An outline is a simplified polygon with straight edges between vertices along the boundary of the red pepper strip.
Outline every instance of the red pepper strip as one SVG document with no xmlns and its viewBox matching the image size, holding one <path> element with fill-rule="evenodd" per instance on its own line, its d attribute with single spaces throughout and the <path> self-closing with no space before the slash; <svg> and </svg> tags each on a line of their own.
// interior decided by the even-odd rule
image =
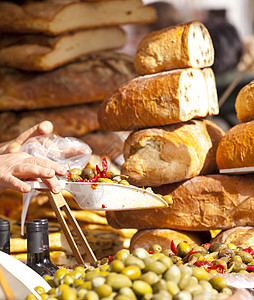
<svg viewBox="0 0 254 300">
<path fill-rule="evenodd" d="M 106 159 L 105 156 L 102 160 L 102 168 L 103 166 L 102 177 L 105 178 L 106 176 L 107 171 L 108 167 L 108 164 Z"/>
<path fill-rule="evenodd" d="M 109 256 L 108 255 L 109 261 L 113 261 L 114 258 L 110 255 Z"/>
<path fill-rule="evenodd" d="M 247 252 L 253 256 L 254 254 L 254 253 L 253 249 L 249 248 L 245 248 L 245 249 L 242 250 L 246 252 Z"/>
<path fill-rule="evenodd" d="M 171 242 L 171 249 L 173 253 L 177 255 L 177 249 L 172 239 Z"/>
<path fill-rule="evenodd" d="M 70 171 L 67 175 L 67 178 L 70 179 L 71 175 L 72 175 Z"/>
<path fill-rule="evenodd" d="M 219 273 L 224 274 L 226 271 L 225 266 L 221 264 L 218 264 L 213 266 L 209 269 L 211 270 L 215 270 Z"/>
<path fill-rule="evenodd" d="M 254 271 L 254 265 L 247 265 L 246 271 L 247 270 L 249 272 L 250 272 Z"/>
<path fill-rule="evenodd" d="M 101 178 L 101 173 L 98 173 L 98 174 L 94 176 L 94 177 L 89 179 L 88 182 L 96 182 L 98 178 Z"/>
<path fill-rule="evenodd" d="M 98 166 L 97 164 L 96 167 L 97 175 L 101 173 L 101 171 Z"/>
<path fill-rule="evenodd" d="M 149 254 L 152 254 L 156 251 L 151 250 L 148 251 Z"/>
<path fill-rule="evenodd" d="M 196 251 L 192 250 L 187 254 L 186 259 L 189 260 L 190 255 L 197 253 Z"/>
</svg>

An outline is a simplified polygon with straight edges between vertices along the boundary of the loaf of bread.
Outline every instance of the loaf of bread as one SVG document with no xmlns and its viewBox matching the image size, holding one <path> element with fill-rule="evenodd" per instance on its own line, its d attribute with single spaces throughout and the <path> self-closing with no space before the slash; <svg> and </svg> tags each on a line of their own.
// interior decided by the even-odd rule
<svg viewBox="0 0 254 300">
<path fill-rule="evenodd" d="M 149 229 L 145 230 L 140 230 L 135 233 L 131 239 L 130 246 L 130 252 L 137 248 L 143 248 L 149 251 L 150 247 L 156 244 L 160 245 L 164 249 L 171 249 L 171 242 L 172 240 L 176 247 L 178 243 L 185 241 L 190 244 L 193 243 L 200 245 L 210 240 L 210 235 L 209 231 L 200 232 L 186 231 L 180 231 L 169 229 Z"/>
<path fill-rule="evenodd" d="M 106 96 L 121 85 L 137 76 L 133 63 L 133 57 L 122 53 L 118 53 L 111 51 L 106 51 L 95 54 L 87 55 L 77 62 L 71 63 L 54 70 L 46 72 L 31 72 L 14 69 L 6 67 L 0 67 L 0 111 L 11 110 L 24 110 L 48 108 L 57 107 L 94 102 L 103 100 Z"/>
<path fill-rule="evenodd" d="M 252 245 L 254 246 L 254 227 L 249 226 L 245 226 L 243 227 L 236 227 L 223 231 L 213 239 L 209 242 L 214 243 L 218 243 L 216 242 L 228 244 L 231 243 L 239 247 L 248 247 Z"/>
<path fill-rule="evenodd" d="M 150 6 L 143 6 L 142 0 L 103 0 L 99 1 L 69 0 L 64 1 L 60 0 L 42 0 L 38 1 L 21 1 L 21 5 L 12 2 L 0 1 L 0 31 L 23 33 L 32 32 L 40 32 L 49 35 L 58 35 L 62 33 L 80 29 L 100 27 L 133 23 L 150 23 L 156 21 L 156 12 L 154 8 Z"/>
<path fill-rule="evenodd" d="M 254 121 L 249 122 L 236 125 L 226 132 L 226 133 L 219 143 L 216 155 L 216 159 L 219 169 L 241 168 L 244 167 L 254 167 Z"/>
<path fill-rule="evenodd" d="M 33 126 L 45 120 L 48 120 L 52 122 L 54 126 L 54 133 L 63 136 L 69 136 L 78 137 L 82 136 L 86 133 L 99 129 L 99 125 L 97 119 L 97 113 L 100 102 L 92 104 L 85 104 L 76 106 L 41 110 L 28 111 L 12 112 L 14 111 L 2 112 L 0 114 L 0 142 L 8 141 L 16 137 L 23 132 Z"/>
<path fill-rule="evenodd" d="M 216 93 L 215 83 L 211 83 L 211 77 L 205 76 L 200 69 L 191 68 L 187 68 L 158 73 L 156 74 L 137 77 L 127 83 L 122 85 L 104 100 L 98 113 L 100 126 L 103 130 L 116 131 L 128 130 L 147 127 L 160 126 L 173 123 L 184 122 L 196 117 L 204 117 L 210 114 L 217 114 L 219 111 L 217 99 L 212 98 Z"/>
<path fill-rule="evenodd" d="M 217 171 L 216 158 L 216 151 L 218 144 L 224 133 L 215 123 L 205 119 L 202 119 L 168 125 L 160 128 L 152 128 L 140 130 L 132 133 L 125 142 L 124 147 L 124 155 L 125 161 L 122 167 L 121 172 L 129 177 L 128 181 L 133 184 L 139 186 L 158 186 L 169 183 L 178 182 L 195 176 L 201 174 L 210 174 Z"/>
<path fill-rule="evenodd" d="M 238 120 L 241 122 L 247 122 L 253 120 L 254 120 L 254 95 L 253 97 L 254 89 L 254 81 L 251 81 L 251 82 L 243 87 L 238 94 L 235 103 L 235 108 L 237 115 Z"/>
<path fill-rule="evenodd" d="M 166 228 L 189 231 L 189 230 L 198 231 L 203 231 L 219 229 L 227 229 L 238 226 L 254 226 L 254 212 L 253 208 L 254 194 L 254 175 L 221 175 L 217 174 L 215 175 L 197 176 L 182 183 L 165 185 L 152 189 L 157 193 L 164 195 L 171 195 L 174 203 L 168 208 L 107 212 L 106 215 L 109 225 L 115 228 L 132 228 L 143 229 Z"/>
<path fill-rule="evenodd" d="M 211 66 L 214 61 L 214 50 L 211 38 L 209 33 L 205 26 L 199 22 L 196 21 L 188 23 L 182 24 L 167 28 L 155 31 L 145 36 L 138 46 L 135 59 L 135 68 L 139 75 L 151 74 L 167 70 L 190 67 L 202 68 Z"/>
<path fill-rule="evenodd" d="M 84 55 L 97 52 L 119 48 L 125 45 L 126 39 L 125 33 L 120 27 L 109 27 L 105 28 L 101 28 L 78 31 L 61 35 L 56 37 L 52 37 L 32 34 L 21 35 L 15 34 L 1 34 L 0 41 L 0 65 L 31 71 L 48 71 L 73 61 Z"/>
</svg>

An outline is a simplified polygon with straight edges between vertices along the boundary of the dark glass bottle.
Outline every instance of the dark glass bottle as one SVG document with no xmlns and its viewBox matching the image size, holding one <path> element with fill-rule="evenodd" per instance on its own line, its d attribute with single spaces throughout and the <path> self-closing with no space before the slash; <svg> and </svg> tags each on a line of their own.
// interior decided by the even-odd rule
<svg viewBox="0 0 254 300">
<path fill-rule="evenodd" d="M 37 220 L 33 220 L 33 222 L 39 222 L 42 224 L 43 230 L 43 262 L 46 267 L 54 274 L 58 268 L 55 264 L 53 264 L 50 258 L 49 242 L 48 227 L 48 220 L 46 219 L 35 219 Z"/>
<path fill-rule="evenodd" d="M 52 276 L 54 274 L 44 265 L 43 260 L 44 255 L 43 254 L 43 228 L 41 223 L 37 222 L 27 222 L 26 226 L 27 238 L 27 265 L 35 271 L 41 276 L 48 275 Z"/>
<path fill-rule="evenodd" d="M 8 220 L 0 220 L 0 251 L 2 251 L 8 254 L 10 254 L 10 224 Z"/>
</svg>

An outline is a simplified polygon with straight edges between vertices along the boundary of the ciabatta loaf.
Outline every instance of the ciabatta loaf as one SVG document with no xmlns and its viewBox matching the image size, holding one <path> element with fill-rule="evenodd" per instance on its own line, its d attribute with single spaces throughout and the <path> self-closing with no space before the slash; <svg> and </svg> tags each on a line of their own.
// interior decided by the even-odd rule
<svg viewBox="0 0 254 300">
<path fill-rule="evenodd" d="M 136 78 L 121 86 L 106 98 L 101 105 L 98 116 L 100 127 L 105 130 L 114 131 L 120 131 L 147 127 L 151 127 L 187 121 L 196 117 L 204 117 L 210 114 L 217 114 L 219 110 L 217 100 L 210 96 L 217 93 L 214 81 L 212 81 L 210 76 L 205 76 L 201 69 L 187 68 L 158 73 L 157 74 L 142 76 Z"/>
<path fill-rule="evenodd" d="M 238 120 L 241 122 L 245 122 L 249 121 L 254 120 L 254 94 L 253 96 L 254 90 L 254 81 L 251 81 L 251 82 L 242 88 L 238 94 L 235 103 L 235 108 L 237 115 Z"/>
<path fill-rule="evenodd" d="M 39 110 L 14 112 L 13 111 L 3 112 L 0 113 L 0 142 L 8 141 L 16 137 L 24 131 L 37 124 L 45 120 L 48 120 L 52 122 L 54 126 L 54 133 L 63 136 L 70 136 L 79 137 L 89 132 L 99 129 L 99 125 L 97 119 L 97 114 L 98 108 L 100 103 L 96 103 L 92 104 L 86 104 L 75 106 L 64 107 L 60 108 Z"/>
<path fill-rule="evenodd" d="M 209 231 L 200 232 L 186 231 L 180 231 L 169 229 L 148 229 L 146 230 L 140 230 L 135 233 L 131 239 L 130 246 L 130 250 L 131 252 L 135 249 L 140 247 L 146 249 L 147 251 L 150 250 L 150 247 L 156 244 L 161 246 L 163 250 L 167 249 L 171 249 L 171 240 L 176 247 L 179 243 L 184 241 L 190 244 L 193 243 L 200 245 L 210 240 L 210 235 Z"/>
<path fill-rule="evenodd" d="M 223 231 L 217 235 L 214 239 L 211 240 L 211 243 L 218 243 L 216 242 L 228 244 L 231 243 L 239 247 L 243 247 L 245 248 L 254 245 L 254 227 L 249 226 L 246 226 L 242 227 L 236 227 Z"/>
<path fill-rule="evenodd" d="M 169 183 L 178 182 L 195 176 L 201 174 L 209 174 L 217 171 L 216 158 L 216 151 L 218 144 L 224 133 L 217 125 L 210 121 L 204 119 L 202 120 L 193 120 L 186 122 L 174 124 L 158 128 L 145 129 L 134 132 L 126 139 L 124 146 L 124 154 L 125 162 L 122 167 L 121 172 L 129 177 L 128 179 L 132 184 L 140 186 L 157 186 Z"/>
<path fill-rule="evenodd" d="M 12 2 L 0 1 L 0 31 L 23 33 L 32 32 L 40 32 L 49 35 L 58 35 L 62 33 L 80 29 L 100 27 L 133 23 L 150 23 L 156 21 L 156 12 L 154 8 L 150 6 L 144 6 L 141 0 L 109 0 L 105 1 L 63 0 L 43 0 L 39 1 L 21 1 L 25 3 L 20 5 Z"/>
<path fill-rule="evenodd" d="M 101 28 L 79 31 L 63 34 L 57 37 L 53 37 L 38 35 L 28 35 L 6 34 L 2 34 L 0 40 L 0 65 L 31 71 L 44 71 L 53 69 L 75 60 L 85 55 L 92 53 L 119 48 L 125 45 L 126 39 L 124 31 L 118 27 L 109 27 L 107 28 Z"/>
<path fill-rule="evenodd" d="M 169 208 L 141 210 L 121 211 L 107 212 L 106 214 L 109 225 L 115 228 L 133 228 L 142 229 L 165 228 L 181 230 L 186 230 L 203 231 L 219 229 L 227 229 L 238 226 L 254 226 L 254 212 L 253 208 L 254 196 L 254 175 L 233 175 L 229 176 L 225 175 L 207 175 L 205 176 L 197 176 L 182 183 L 165 185 L 152 189 L 157 193 L 164 195 L 172 195 L 173 203 Z"/>
<path fill-rule="evenodd" d="M 211 66 L 214 61 L 214 50 L 211 38 L 209 33 L 205 26 L 199 22 L 196 21 L 187 23 L 155 31 L 145 36 L 138 46 L 135 61 L 135 68 L 139 75 L 151 74 L 167 70 L 190 67 L 202 68 Z"/>
<path fill-rule="evenodd" d="M 219 169 L 241 168 L 244 167 L 253 167 L 254 165 L 254 121 L 250 121 L 250 122 L 239 124 L 233 127 L 229 130 L 226 133 L 219 143 L 216 155 L 216 159 Z"/>
<path fill-rule="evenodd" d="M 59 107 L 71 105 L 95 102 L 103 100 L 107 95 L 122 84 L 132 79 L 137 76 L 133 64 L 133 57 L 124 54 L 111 51 L 106 51 L 95 54 L 87 55 L 78 61 L 47 72 L 32 72 L 19 70 L 6 67 L 0 67 L 0 111 L 13 110 L 26 110 Z"/>
</svg>

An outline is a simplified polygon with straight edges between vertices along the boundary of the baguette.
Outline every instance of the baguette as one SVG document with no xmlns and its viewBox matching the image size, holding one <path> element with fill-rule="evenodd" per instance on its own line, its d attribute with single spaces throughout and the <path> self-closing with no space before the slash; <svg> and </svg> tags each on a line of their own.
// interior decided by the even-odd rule
<svg viewBox="0 0 254 300">
<path fill-rule="evenodd" d="M 246 167 L 254 167 L 254 121 L 250 121 L 250 122 L 239 124 L 233 127 L 227 131 L 225 135 L 221 140 L 218 146 L 216 157 L 217 164 L 220 170 L 221 169 L 239 168 Z"/>
<path fill-rule="evenodd" d="M 235 103 L 235 108 L 237 115 L 238 120 L 241 122 L 246 122 L 254 120 L 254 99 L 253 95 L 254 89 L 254 81 L 251 81 L 251 82 L 242 88 L 238 94 Z"/>
<path fill-rule="evenodd" d="M 214 61 L 214 50 L 211 38 L 207 29 L 202 23 L 195 21 L 188 23 L 182 24 L 167 28 L 155 31 L 145 36 L 138 46 L 135 59 L 135 66 L 136 70 L 139 75 L 152 74 L 167 70 L 190 67 L 201 68 L 208 67 L 212 65 Z"/>
<path fill-rule="evenodd" d="M 204 117 L 210 114 L 216 114 L 219 112 L 218 101 L 214 100 L 211 101 L 211 96 L 207 95 L 209 90 L 210 95 L 217 93 L 214 81 L 211 86 L 211 77 L 207 82 L 204 73 L 199 69 L 190 68 L 175 70 L 151 75 L 141 76 L 134 79 L 127 83 L 122 85 L 105 99 L 102 103 L 98 115 L 100 126 L 103 130 L 115 131 L 119 131 L 158 126 L 187 121 L 193 118 L 200 117 Z"/>
<path fill-rule="evenodd" d="M 2 34 L 0 37 L 0 65 L 16 68 L 29 71 L 46 71 L 54 69 L 67 63 L 75 60 L 85 55 L 92 53 L 119 48 L 125 45 L 126 39 L 124 31 L 117 27 L 109 27 L 107 28 L 101 28 L 86 30 L 63 34 L 56 37 L 52 37 L 37 35 Z"/>
<path fill-rule="evenodd" d="M 216 242 L 228 244 L 232 243 L 237 246 L 245 248 L 254 245 L 254 227 L 248 226 L 244 226 L 246 227 L 236 227 L 223 231 L 213 239 L 209 242 L 214 243 L 218 243 Z"/>
<path fill-rule="evenodd" d="M 224 133 L 216 124 L 210 121 L 204 119 L 202 120 L 192 120 L 187 122 L 169 125 L 159 128 L 144 129 L 139 131 L 133 132 L 126 140 L 124 146 L 124 155 L 125 161 L 121 169 L 122 174 L 129 176 L 128 181 L 134 185 L 143 186 L 157 186 L 169 183 L 178 182 L 195 176 L 201 174 L 209 174 L 217 171 L 216 158 L 216 151 L 218 144 Z"/>
<path fill-rule="evenodd" d="M 131 228 L 142 229 L 165 228 L 189 231 L 202 231 L 222 229 L 227 229 L 238 226 L 254 226 L 254 212 L 253 208 L 254 194 L 253 185 L 254 187 L 254 175 L 244 175 L 240 176 L 233 175 L 229 176 L 216 174 L 214 175 L 198 176 L 181 183 L 165 185 L 153 189 L 155 193 L 172 196 L 173 204 L 168 208 L 140 210 L 121 211 L 107 212 L 106 215 L 109 225 L 115 228 Z"/>
<path fill-rule="evenodd" d="M 97 113 L 100 102 L 92 104 L 86 104 L 75 106 L 40 110 L 28 111 L 12 112 L 14 111 L 2 112 L 0 114 L 0 142 L 8 141 L 16 137 L 23 132 L 33 126 L 45 120 L 48 120 L 52 122 L 54 126 L 54 133 L 61 136 L 68 136 L 79 137 L 89 132 L 99 129 L 99 125 L 97 119 Z"/>
<path fill-rule="evenodd" d="M 27 33 L 31 32 L 38 33 L 43 33 L 49 35 L 58 35 L 67 32 L 83 29 L 133 23 L 136 24 L 151 23 L 156 20 L 156 12 L 154 8 L 150 6 L 143 6 L 142 0 L 109 0 L 105 1 L 63 0 L 42 0 L 40 1 L 21 1 L 25 4 L 20 5 L 5 1 L 0 1 L 0 31 L 23 33 Z"/>
<path fill-rule="evenodd" d="M 185 241 L 189 244 L 194 243 L 200 245 L 206 242 L 210 239 L 210 235 L 209 231 L 199 232 L 178 231 L 169 229 L 152 229 L 148 230 L 140 230 L 135 233 L 131 239 L 130 246 L 130 253 L 137 248 L 143 248 L 149 251 L 151 247 L 156 244 L 160 245 L 164 251 L 166 249 L 171 249 L 171 241 L 175 242 L 174 243 L 176 247 L 178 243 Z"/>
<path fill-rule="evenodd" d="M 3 90 L 0 94 L 0 111 L 11 110 L 25 110 L 61 107 L 71 105 L 95 102 L 103 100 L 107 95 L 122 84 L 132 79 L 137 76 L 133 63 L 133 57 L 120 53 L 110 51 L 107 51 L 85 56 L 80 60 L 57 69 L 47 72 L 30 72 L 4 67 L 0 67 L 0 90 Z"/>
</svg>

